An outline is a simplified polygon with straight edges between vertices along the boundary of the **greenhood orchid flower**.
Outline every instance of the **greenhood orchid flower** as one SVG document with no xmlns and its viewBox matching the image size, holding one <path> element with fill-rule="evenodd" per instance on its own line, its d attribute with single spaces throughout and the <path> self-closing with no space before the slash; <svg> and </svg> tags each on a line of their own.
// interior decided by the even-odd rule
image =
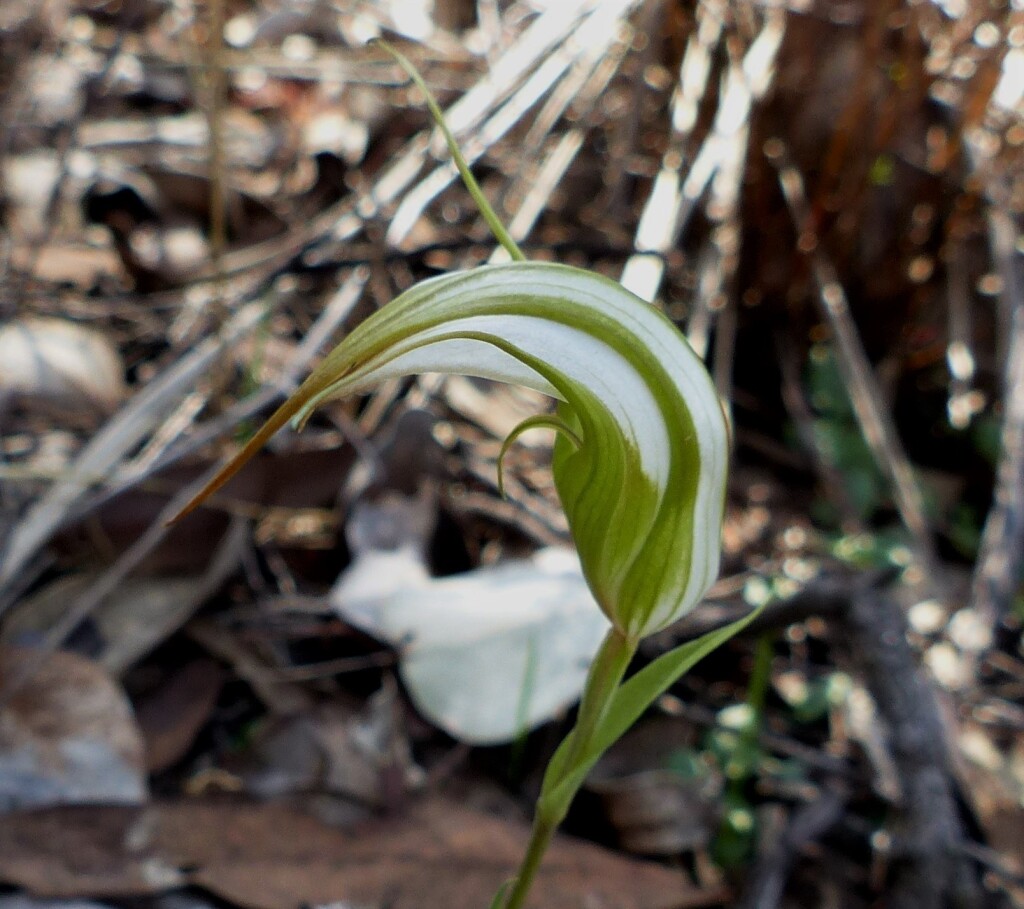
<svg viewBox="0 0 1024 909">
<path fill-rule="evenodd" d="M 427 372 L 470 375 L 530 387 L 554 398 L 556 410 L 525 420 L 507 439 L 501 455 L 522 431 L 540 426 L 556 430 L 552 461 L 555 482 L 588 585 L 612 625 L 590 667 L 575 726 L 550 761 L 542 785 L 529 846 L 518 873 L 496 896 L 491 909 L 522 909 L 547 846 L 584 779 L 599 757 L 689 668 L 751 621 L 754 614 L 673 649 L 626 679 L 627 670 L 640 640 L 684 616 L 699 603 L 718 573 L 728 447 L 725 417 L 707 371 L 678 330 L 657 310 L 605 276 L 561 265 L 526 261 L 477 186 L 437 106 L 415 69 L 400 53 L 384 45 L 420 87 L 475 202 L 514 262 L 435 277 L 415 285 L 357 327 L 339 344 L 181 514 L 185 514 L 223 485 L 275 433 L 291 420 L 299 429 L 320 404 L 364 391 L 386 379 Z"/>
<path fill-rule="evenodd" d="M 512 434 L 541 424 L 558 430 L 552 459 L 554 477 L 587 582 L 612 625 L 632 641 L 661 629 L 696 606 L 717 574 L 728 438 L 723 413 L 706 370 L 676 328 L 656 310 L 610 280 L 593 273 L 556 264 L 518 262 L 445 275 L 419 283 L 361 324 L 327 357 L 202 495 L 217 487 L 290 418 L 301 426 L 319 404 L 366 390 L 386 379 L 426 372 L 466 374 L 531 387 L 558 400 L 556 414 L 534 417 Z"/>
</svg>

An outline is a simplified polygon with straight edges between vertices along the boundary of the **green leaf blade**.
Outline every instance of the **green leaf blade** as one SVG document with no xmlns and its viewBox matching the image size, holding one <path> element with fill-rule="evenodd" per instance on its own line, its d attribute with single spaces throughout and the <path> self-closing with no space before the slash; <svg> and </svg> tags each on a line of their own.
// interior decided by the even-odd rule
<svg viewBox="0 0 1024 909">
<path fill-rule="evenodd" d="M 761 606 L 737 621 L 681 645 L 658 658 L 625 682 L 616 692 L 602 722 L 576 762 L 569 762 L 573 750 L 569 736 L 559 747 L 549 763 L 542 787 L 541 800 L 552 806 L 567 806 L 603 753 L 621 737 L 661 695 L 699 662 L 749 625 L 763 611 Z"/>
</svg>

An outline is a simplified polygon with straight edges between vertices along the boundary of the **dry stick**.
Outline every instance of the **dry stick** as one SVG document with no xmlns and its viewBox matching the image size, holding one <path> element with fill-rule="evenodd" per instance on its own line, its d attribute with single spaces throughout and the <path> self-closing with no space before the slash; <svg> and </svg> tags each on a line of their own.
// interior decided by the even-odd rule
<svg viewBox="0 0 1024 909">
<path fill-rule="evenodd" d="M 8 688 L 0 702 L 0 706 L 31 680 L 42 663 L 42 657 L 60 648 L 75 629 L 99 607 L 102 603 L 163 540 L 169 531 L 166 521 L 194 495 L 216 471 L 216 465 L 191 485 L 182 489 L 167 504 L 155 521 L 117 561 L 93 582 L 62 614 L 57 623 L 47 630 L 39 646 L 34 650 L 35 660 L 20 673 L 9 680 Z M 200 606 L 205 598 L 215 591 L 237 565 L 246 536 L 246 525 L 243 519 L 237 518 L 232 521 L 214 553 L 211 561 L 188 605 L 192 611 Z M 181 619 L 186 620 L 189 610 L 183 609 Z"/>
<path fill-rule="evenodd" d="M 484 79 L 444 113 L 447 128 L 454 135 L 467 136 L 462 154 L 470 166 L 514 126 L 539 99 L 562 80 L 574 62 L 596 43 L 606 48 L 613 43 L 617 31 L 616 25 L 630 13 L 638 0 L 604 0 L 576 27 L 573 44 L 563 44 L 550 53 L 498 110 L 469 134 L 462 125 L 465 112 L 478 89 L 489 81 Z M 398 245 L 403 242 L 429 203 L 458 178 L 459 171 L 452 163 L 446 162 L 429 174 L 405 195 L 394 215 L 386 235 L 389 244 Z"/>
<path fill-rule="evenodd" d="M 530 188 L 524 195 L 520 205 L 509 223 L 508 232 L 517 243 L 521 243 L 530 232 L 549 201 L 552 194 L 584 145 L 585 134 L 582 129 L 574 128 L 563 134 L 552 150 L 547 153 L 537 166 L 529 165 L 526 175 L 532 178 Z M 505 247 L 497 246 L 490 257 L 489 264 L 502 264 L 511 260 Z"/>
<path fill-rule="evenodd" d="M 222 124 L 227 82 L 223 59 L 223 36 L 225 20 L 225 0 L 209 0 L 206 79 L 207 100 L 206 107 L 209 138 L 209 167 L 211 260 L 216 280 L 215 302 L 222 318 L 225 304 L 223 295 L 224 285 L 223 263 L 227 237 L 225 171 L 225 161 Z"/>
<path fill-rule="evenodd" d="M 637 253 L 626 262 L 621 279 L 623 285 L 644 299 L 654 300 L 663 279 L 664 259 L 639 250 L 652 250 L 665 254 L 680 237 L 709 185 L 723 166 L 744 158 L 740 145 L 745 142 L 752 106 L 770 87 L 774 73 L 774 62 L 785 32 L 786 14 L 784 10 L 771 10 L 766 14 L 763 27 L 740 61 L 732 60 L 722 78 L 721 99 L 712 128 L 689 167 L 685 180 L 681 175 L 684 162 L 684 141 L 694 126 L 700 95 L 683 87 L 673 100 L 673 135 L 634 236 Z M 705 92 L 711 53 L 720 36 L 718 17 L 725 4 L 714 2 L 702 7 L 708 17 L 708 37 L 703 39 L 704 25 L 698 28 L 690 61 L 690 45 L 680 73 L 680 84 L 685 87 L 694 73 L 701 80 L 700 93 Z"/>
<path fill-rule="evenodd" d="M 216 465 L 198 479 L 182 489 L 168 501 L 158 516 L 135 542 L 107 569 L 78 596 L 63 613 L 60 620 L 44 635 L 42 649 L 46 652 L 57 649 L 84 620 L 92 614 L 166 537 L 170 530 L 166 523 L 215 473 Z M 243 540 L 244 519 L 235 518 L 224 539 L 230 543 L 226 551 L 227 564 L 218 565 L 214 577 L 222 579 L 232 570 L 239 556 L 239 545 Z"/>
<path fill-rule="evenodd" d="M 487 74 L 445 112 L 445 120 L 454 134 L 475 132 L 480 125 L 532 70 L 552 55 L 571 35 L 578 41 L 582 21 L 594 11 L 594 0 L 563 0 L 563 2 L 548 5 L 513 42 L 489 68 Z M 628 13 L 626 8 L 622 14 L 623 19 Z M 617 5 L 622 0 L 614 0 Z"/>
<path fill-rule="evenodd" d="M 619 69 L 630 43 L 624 36 L 607 48 L 603 45 L 591 46 L 587 53 L 575 62 L 566 77 L 555 88 L 535 119 L 522 143 L 523 148 L 541 148 L 550 133 L 571 104 L 577 121 L 584 120 L 597 103 L 611 79 Z M 525 240 L 563 177 L 585 144 L 586 130 L 578 125 L 563 133 L 539 163 L 528 162 L 508 191 L 507 198 L 522 199 L 508 226 L 509 234 L 518 242 Z M 489 261 L 493 264 L 509 261 L 508 252 L 499 246 L 494 251 Z"/>
<path fill-rule="evenodd" d="M 540 148 L 567 111 L 571 110 L 570 121 L 584 125 L 598 102 L 604 97 L 607 84 L 619 69 L 632 44 L 635 34 L 627 19 L 610 31 L 614 39 L 608 44 L 601 42 L 587 47 L 584 54 L 575 61 L 567 74 L 553 89 L 544 104 L 535 116 L 522 140 L 522 148 Z M 528 172 L 522 172 L 510 191 L 514 197 L 524 195 L 524 186 L 532 185 Z M 565 135 L 575 131 L 571 129 Z"/>
<path fill-rule="evenodd" d="M 446 499 L 446 506 L 458 517 L 482 517 L 492 522 L 509 525 L 541 546 L 565 546 L 568 534 L 552 518 L 553 506 L 539 495 L 530 493 L 515 480 L 514 476 L 507 476 L 506 483 L 510 498 L 507 502 L 494 493 L 464 492 Z M 494 462 L 485 462 L 488 484 L 492 481 L 494 473 Z M 476 471 L 478 476 L 486 471 Z"/>
<path fill-rule="evenodd" d="M 1004 412 L 1000 438 L 1001 452 L 996 474 L 993 503 L 986 520 L 971 588 L 971 605 L 978 613 L 986 629 L 993 629 L 1009 611 L 1020 579 L 1024 542 L 1024 259 L 1015 249 L 1017 231 L 1011 214 L 993 208 L 989 214 L 992 250 L 1003 281 L 1003 295 L 1010 317 L 1010 334 L 1003 378 L 1003 400 Z"/>
<path fill-rule="evenodd" d="M 360 298 L 368 276 L 367 268 L 359 267 L 349 274 L 340 287 L 332 296 L 303 338 L 279 375 L 263 391 L 276 391 L 279 397 L 285 397 L 295 390 L 312 361 L 335 333 L 339 325 L 345 321 Z M 158 462 L 163 453 L 182 435 L 187 426 L 183 426 L 179 432 L 165 439 L 163 445 L 150 454 L 146 462 L 137 457 L 127 470 L 129 476 L 139 473 L 153 472 L 152 465 Z M 233 428 L 245 418 L 240 416 L 227 428 Z M 117 475 L 115 481 L 126 479 L 121 475 Z M 358 449 L 361 441 L 357 439 L 355 443 Z"/>
<path fill-rule="evenodd" d="M 445 116 L 419 72 L 401 52 L 381 39 L 380 46 L 393 56 L 419 90 L 422 95 L 437 129 L 445 141 L 451 158 L 451 162 L 495 238 L 515 261 L 521 261 L 525 258 L 488 202 L 463 155 L 458 143 L 445 120 Z M 417 188 L 421 189 L 430 182 L 429 178 Z M 408 196 L 402 206 L 410 200 Z"/>
<path fill-rule="evenodd" d="M 816 800 L 796 808 L 780 836 L 774 838 L 756 862 L 746 881 L 743 893 L 735 909 L 773 909 L 780 904 L 789 874 L 804 847 L 828 831 L 842 816 L 848 798 L 847 793 L 831 788 L 822 792 Z"/>
<path fill-rule="evenodd" d="M 980 889 L 973 864 L 964 858 L 961 847 L 965 837 L 945 743 L 945 731 L 935 691 L 916 664 L 916 656 L 908 642 L 906 621 L 898 603 L 879 590 L 864 590 L 851 598 L 844 616 L 843 630 L 852 660 L 859 669 L 887 727 L 892 756 L 899 775 L 902 797 L 893 850 L 893 868 L 886 905 L 890 909 L 941 909 L 948 905 L 972 909 L 981 905 Z"/>
<path fill-rule="evenodd" d="M 848 572 L 827 573 L 811 581 L 801 590 L 790 597 L 769 604 L 750 624 L 744 633 L 751 635 L 782 629 L 812 616 L 841 620 L 851 598 L 862 590 L 871 589 L 890 583 L 899 573 L 899 569 L 888 568 L 855 574 Z M 683 641 L 721 629 L 749 613 L 751 607 L 741 598 L 723 602 L 705 600 L 699 608 L 642 645 L 641 652 L 646 658 L 651 658 Z"/>
<path fill-rule="evenodd" d="M 726 408 L 730 426 L 733 422 L 731 405 L 732 373 L 737 316 L 734 294 L 741 233 L 740 197 L 749 137 L 749 109 L 748 114 L 727 141 L 722 141 L 716 173 L 712 181 L 706 212 L 713 226 L 702 262 L 697 298 L 687 328 L 687 339 L 702 358 L 707 359 L 709 333 L 716 324 L 713 372 L 716 388 Z M 741 62 L 730 52 L 729 74 L 735 84 L 741 84 L 746 81 Z M 748 104 L 754 96 L 752 91 L 747 94 Z"/>
<path fill-rule="evenodd" d="M 732 402 L 733 384 L 733 367 L 736 350 L 735 346 L 738 329 L 738 310 L 734 292 L 736 271 L 738 264 L 738 253 L 724 255 L 721 291 L 722 306 L 717 310 L 718 314 L 715 338 L 715 350 L 713 366 L 713 377 L 716 389 L 726 411 L 729 425 L 734 426 Z M 738 233 L 738 217 L 733 226 Z M 722 231 L 726 225 L 721 225 L 717 230 Z M 735 446 L 735 432 L 731 443 Z"/>
<path fill-rule="evenodd" d="M 98 477 L 108 476 L 133 448 L 148 435 L 185 391 L 210 369 L 226 348 L 235 343 L 258 323 L 264 311 L 262 304 L 252 303 L 238 312 L 220 333 L 197 345 L 133 396 L 94 436 L 78 455 L 63 477 L 52 485 L 25 513 L 14 528 L 0 556 L 0 615 L 12 604 L 12 593 L 17 588 L 22 573 L 68 515 L 81 501 Z"/>
<path fill-rule="evenodd" d="M 968 856 L 971 851 L 957 807 L 956 790 L 940 708 L 935 690 L 917 665 L 916 654 L 908 642 L 906 621 L 898 604 L 879 588 L 893 579 L 893 571 L 822 578 L 787 600 L 769 606 L 747 629 L 748 635 L 779 627 L 816 615 L 827 618 L 837 640 L 842 641 L 856 671 L 863 678 L 884 723 L 904 798 L 899 806 L 893 853 L 893 873 L 885 904 L 890 909 L 942 909 L 947 905 L 973 909 L 981 904 L 977 877 Z M 691 637 L 723 626 L 749 606 L 741 603 L 721 605 L 707 603 L 672 628 L 672 633 Z"/>
<path fill-rule="evenodd" d="M 916 558 L 928 578 L 934 579 L 937 561 L 931 528 L 926 516 L 923 496 L 890 414 L 884 404 L 880 387 L 863 347 L 849 308 L 849 304 L 834 267 L 816 241 L 808 256 L 818 291 L 817 298 L 820 308 L 832 331 L 836 344 L 838 364 L 845 380 L 861 431 L 878 465 L 892 482 L 897 508 L 904 523 L 912 535 Z M 766 154 L 778 169 L 780 184 L 799 235 L 810 230 L 812 223 L 802 176 L 789 160 L 783 142 L 778 139 L 770 139 L 765 145 Z"/>
<path fill-rule="evenodd" d="M 185 626 L 185 633 L 214 656 L 230 664 L 237 676 L 247 682 L 271 713 L 281 716 L 289 716 L 304 712 L 312 706 L 313 701 L 309 692 L 299 684 L 279 677 L 274 667 L 266 664 L 255 651 L 239 636 L 211 620 L 195 619 Z"/>
<path fill-rule="evenodd" d="M 698 109 L 710 85 L 710 75 L 713 57 L 722 36 L 725 7 L 723 0 L 701 0 L 696 9 L 696 25 L 689 37 L 682 58 L 671 105 L 672 134 L 659 173 L 652 187 L 636 230 L 634 244 L 638 251 L 626 262 L 621 279 L 624 286 L 645 299 L 653 302 L 658 293 L 665 267 L 664 257 L 684 226 L 682 212 L 685 200 L 680 192 L 682 170 L 686 161 L 686 147 L 697 120 Z M 706 148 L 717 134 L 714 130 L 705 142 Z"/>
<path fill-rule="evenodd" d="M 61 526 L 77 522 L 118 495 L 143 483 L 151 477 L 175 464 L 234 429 L 246 420 L 280 402 L 295 389 L 309 364 L 348 317 L 361 297 L 368 275 L 366 267 L 357 267 L 333 295 L 305 336 L 279 377 L 213 419 L 203 424 L 191 435 L 159 452 L 146 464 L 119 471 L 105 487 L 68 512 Z M 372 462 L 376 455 L 356 427 L 339 415 L 342 431 L 361 457 Z"/>
<path fill-rule="evenodd" d="M 607 158 L 611 161 L 624 163 L 640 151 L 645 96 L 648 92 L 647 80 L 632 74 L 621 87 L 615 114 L 606 120 L 604 126 Z M 635 215 L 631 188 L 633 181 L 627 166 L 603 167 L 601 199 L 601 215 L 611 224 L 629 224 Z M 665 0 L 650 0 L 640 6 L 630 24 L 630 31 L 643 37 L 665 34 L 668 15 Z M 631 51 L 631 61 L 637 74 L 647 72 L 660 61 L 661 49 L 656 41 L 641 40 Z M 583 208 L 582 217 L 587 220 L 594 217 Z M 627 43 L 634 44 L 630 37 Z"/>
<path fill-rule="evenodd" d="M 740 201 L 745 164 L 748 152 L 750 126 L 748 117 L 736 130 L 731 142 L 724 144 L 716 175 L 712 182 L 707 213 L 714 225 L 711 241 L 715 251 L 714 268 L 715 280 L 712 296 L 706 299 L 706 307 L 717 316 L 713 373 L 716 388 L 727 412 L 728 423 L 733 426 L 732 397 L 732 378 L 738 318 L 735 290 L 736 276 L 739 264 L 741 229 Z M 758 84 L 767 87 L 774 67 L 765 62 L 768 70 Z M 756 95 L 755 88 L 749 90 L 750 104 Z M 742 70 L 741 62 L 733 59 L 732 66 Z M 766 31 L 772 26 L 765 24 Z"/>
</svg>

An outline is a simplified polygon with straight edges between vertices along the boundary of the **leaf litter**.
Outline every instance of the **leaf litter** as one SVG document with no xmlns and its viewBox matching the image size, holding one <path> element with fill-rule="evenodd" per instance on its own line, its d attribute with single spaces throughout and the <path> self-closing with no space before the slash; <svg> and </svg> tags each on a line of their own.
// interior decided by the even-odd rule
<svg viewBox="0 0 1024 909">
<path fill-rule="evenodd" d="M 3 217 L 0 269 L 0 465 L 2 677 L 17 682 L 0 702 L 0 785 L 16 802 L 144 801 L 149 786 L 162 797 L 136 809 L 72 805 L 4 816 L 3 879 L 37 895 L 115 900 L 194 884 L 233 904 L 254 906 L 362 900 L 369 905 L 482 905 L 518 854 L 519 823 L 443 801 L 443 783 L 486 779 L 525 801 L 553 736 L 533 721 L 560 722 L 573 694 L 537 677 L 550 705 L 526 723 L 517 688 L 491 716 L 468 648 L 468 681 L 449 654 L 433 661 L 429 699 L 416 689 L 434 602 L 450 618 L 458 591 L 496 602 L 495 579 L 536 564 L 538 550 L 567 542 L 542 443 L 525 437 L 506 458 L 507 502 L 494 484 L 502 436 L 536 405 L 479 381 L 423 377 L 332 408 L 302 436 L 288 434 L 186 531 L 165 532 L 159 516 L 314 365 L 331 340 L 421 277 L 498 258 L 404 77 L 364 43 L 380 33 L 404 35 L 483 185 L 529 254 L 599 269 L 661 305 L 709 362 L 736 432 L 724 574 L 703 612 L 664 632 L 643 658 L 766 601 L 771 695 L 751 707 L 755 652 L 749 635 L 662 699 L 657 712 L 679 746 L 663 756 L 634 741 L 614 786 L 634 809 L 648 793 L 708 819 L 702 830 L 586 802 L 569 822 L 572 833 L 685 862 L 689 872 L 634 864 L 566 837 L 553 858 L 544 904 L 583 904 L 590 881 L 611 905 L 900 905 L 941 905 L 942 888 L 1022 905 L 1021 812 L 1020 456 L 1021 86 L 1021 11 L 974 4 L 655 3 L 620 0 L 226 7 L 223 48 L 207 40 L 217 8 L 137 3 L 4 4 L 0 15 Z M 368 573 L 401 593 L 402 624 L 385 630 L 379 606 L 351 612 L 341 593 L 361 569 L 360 521 L 396 495 L 422 511 L 413 552 L 376 545 L 387 566 Z M 888 659 L 919 659 L 933 681 L 900 701 L 877 675 Z M 449 701 L 472 705 L 511 745 L 469 749 L 466 718 L 445 722 Z M 865 602 L 914 649 L 894 652 L 860 625 Z M 943 716 L 945 752 L 900 750 L 937 715 Z M 241 851 L 236 865 L 198 834 L 209 823 Z M 915 802 L 914 780 L 930 779 L 951 798 Z M 820 363 L 832 363 L 844 401 L 833 403 Z M 757 723 L 736 733 L 736 707 Z M 424 436 L 406 415 L 428 412 Z M 456 623 L 473 640 L 469 607 Z M 853 632 L 867 652 L 844 652 Z"/>
</svg>

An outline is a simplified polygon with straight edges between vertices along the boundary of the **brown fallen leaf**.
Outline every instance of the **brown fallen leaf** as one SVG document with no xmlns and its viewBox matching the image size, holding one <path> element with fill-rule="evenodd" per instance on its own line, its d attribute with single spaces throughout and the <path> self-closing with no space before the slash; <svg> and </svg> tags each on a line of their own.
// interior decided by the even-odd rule
<svg viewBox="0 0 1024 909">
<path fill-rule="evenodd" d="M 45 653 L 27 648 L 0 647 L 0 812 L 56 804 L 108 803 L 137 804 L 147 798 L 142 739 L 125 693 L 101 666 L 83 657 L 65 652 Z"/>
<path fill-rule="evenodd" d="M 18 886 L 41 898 L 108 898 L 152 895 L 187 884 L 187 879 L 177 866 L 164 863 L 151 848 L 154 810 L 107 805 L 69 806 L 11 813 L 5 816 L 0 827 L 0 880 Z"/>
<path fill-rule="evenodd" d="M 232 801 L 181 801 L 159 804 L 144 811 L 111 808 L 47 810 L 12 814 L 0 826 L 0 879 L 46 897 L 125 897 L 149 894 L 184 883 L 199 885 L 226 900 L 249 909 L 297 909 L 302 905 L 341 902 L 406 909 L 485 906 L 517 863 L 527 840 L 526 826 L 463 807 L 437 795 L 413 806 L 407 815 L 383 817 L 343 831 L 283 803 L 240 803 Z M 531 907 L 603 907 L 607 909 L 679 909 L 715 905 L 728 895 L 721 890 L 702 890 L 689 883 L 682 874 L 659 865 L 626 858 L 596 846 L 565 837 L 556 840 L 540 874 Z"/>
<path fill-rule="evenodd" d="M 225 679 L 225 673 L 220 664 L 208 659 L 196 659 L 171 673 L 159 688 L 137 702 L 136 714 L 145 740 L 147 769 L 151 773 L 158 773 L 171 767 L 187 754 L 199 732 L 209 719 L 215 707 Z"/>
<path fill-rule="evenodd" d="M 41 406 L 49 406 L 69 413 L 84 410 L 100 414 L 111 414 L 127 395 L 124 364 L 117 348 L 106 334 L 66 319 L 35 317 L 26 317 L 0 325 L 0 389 L 3 395 L 23 404 L 28 409 Z"/>
<path fill-rule="evenodd" d="M 355 830 L 344 864 L 332 861 L 281 862 L 268 857 L 243 863 L 237 855 L 228 861 L 199 868 L 192 879 L 224 898 L 252 909 L 289 909 L 301 903 L 349 902 L 400 909 L 442 909 L 488 905 L 498 887 L 516 867 L 526 845 L 527 832 L 524 826 L 463 808 L 440 798 L 418 804 L 407 818 L 372 821 Z M 678 873 L 651 863 L 634 861 L 580 840 L 561 837 L 547 854 L 530 907 L 606 907 L 612 909 L 675 909 L 710 905 L 722 898 L 722 893 L 700 892 Z"/>
</svg>

